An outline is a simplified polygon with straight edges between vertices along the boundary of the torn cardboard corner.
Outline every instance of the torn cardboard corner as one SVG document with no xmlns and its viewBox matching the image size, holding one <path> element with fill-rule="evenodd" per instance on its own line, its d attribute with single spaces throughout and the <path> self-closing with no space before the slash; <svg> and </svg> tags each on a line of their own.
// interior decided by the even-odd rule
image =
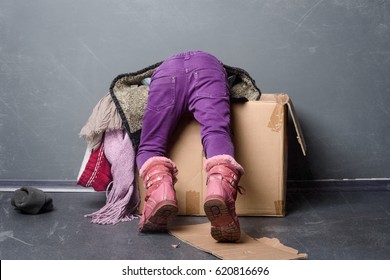
<svg viewBox="0 0 390 280">
<path fill-rule="evenodd" d="M 215 241 L 210 234 L 210 223 L 203 223 L 205 224 L 188 225 L 175 227 L 169 231 L 170 233 L 181 240 L 201 250 L 209 253 L 221 259 L 228 260 L 283 260 L 304 259 L 308 258 L 306 253 L 300 253 L 295 249 L 281 244 L 279 240 L 275 238 L 253 238 L 242 232 L 240 241 L 235 243 L 220 243 Z"/>
</svg>

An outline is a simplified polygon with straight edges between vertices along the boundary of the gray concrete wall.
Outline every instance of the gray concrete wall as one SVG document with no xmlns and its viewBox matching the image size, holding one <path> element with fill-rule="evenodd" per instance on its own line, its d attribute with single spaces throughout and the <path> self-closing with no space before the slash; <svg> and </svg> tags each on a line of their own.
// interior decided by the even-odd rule
<svg viewBox="0 0 390 280">
<path fill-rule="evenodd" d="M 157 1 L 93 0 L 78 1 L 42 0 L 28 1 L 0 0 L 0 179 L 33 180 L 75 180 L 85 149 L 85 142 L 77 136 L 96 102 L 107 92 L 111 81 L 116 75 L 141 69 L 174 53 L 190 49 L 200 49 L 211 52 L 227 64 L 244 68 L 252 75 L 263 92 L 286 92 L 293 99 L 308 145 L 308 157 L 302 157 L 294 138 L 290 139 L 289 166 L 289 180 L 299 180 L 357 178 L 390 178 L 390 127 L 389 123 L 390 83 L 390 2 L 386 0 L 279 0 L 249 1 L 227 0 L 199 0 L 195 1 L 161 0 Z"/>
</svg>

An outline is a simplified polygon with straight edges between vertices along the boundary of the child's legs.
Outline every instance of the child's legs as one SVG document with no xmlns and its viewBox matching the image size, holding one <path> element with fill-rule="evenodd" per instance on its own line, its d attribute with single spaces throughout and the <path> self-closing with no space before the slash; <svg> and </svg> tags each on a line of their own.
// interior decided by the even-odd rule
<svg viewBox="0 0 390 280">
<path fill-rule="evenodd" d="M 209 56 L 210 63 L 204 63 L 205 57 L 204 55 L 199 59 L 205 67 L 200 66 L 196 60 L 196 56 L 192 57 L 195 68 L 191 82 L 189 87 L 192 92 L 190 96 L 189 110 L 193 113 L 195 118 L 201 124 L 201 132 L 202 142 L 205 152 L 207 158 L 218 155 L 226 154 L 234 157 L 234 147 L 231 139 L 230 122 L 230 97 L 228 89 L 226 73 L 221 63 L 215 63 L 216 58 Z"/>
<path fill-rule="evenodd" d="M 176 69 L 171 61 L 168 68 L 163 64 L 155 72 L 153 76 L 149 91 L 148 101 L 146 106 L 142 126 L 141 139 L 136 159 L 138 168 L 141 168 L 145 161 L 154 156 L 166 156 L 168 140 L 179 121 L 185 108 L 186 96 L 182 91 L 186 88 L 183 70 L 179 68 L 180 60 Z"/>
<path fill-rule="evenodd" d="M 231 139 L 230 126 L 230 114 L 229 101 L 224 98 L 219 99 L 209 98 L 198 98 L 196 102 L 194 102 L 194 108 L 196 108 L 193 112 L 194 116 L 201 126 L 201 136 L 206 158 L 209 158 L 218 155 L 229 155 L 234 157 L 234 147 Z"/>
</svg>

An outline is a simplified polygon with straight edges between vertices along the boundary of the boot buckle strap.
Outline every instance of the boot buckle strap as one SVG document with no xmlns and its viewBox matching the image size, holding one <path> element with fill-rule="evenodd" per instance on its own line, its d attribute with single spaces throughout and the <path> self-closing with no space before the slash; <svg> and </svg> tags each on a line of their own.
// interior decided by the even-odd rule
<svg viewBox="0 0 390 280">
<path fill-rule="evenodd" d="M 157 176 L 150 176 L 147 178 L 146 179 L 146 188 L 148 188 L 152 186 L 154 184 L 162 180 L 163 178 L 163 176 L 161 175 Z"/>
<path fill-rule="evenodd" d="M 220 176 L 220 180 L 222 180 L 228 183 L 229 184 L 242 195 L 244 195 L 246 192 L 245 188 L 241 186 L 238 185 L 238 177 L 235 173 L 231 173 L 230 176 L 216 172 L 215 173 L 211 173 L 207 178 L 207 180 L 206 184 L 208 184 L 209 180 L 212 175 L 218 175 L 219 178 Z"/>
</svg>

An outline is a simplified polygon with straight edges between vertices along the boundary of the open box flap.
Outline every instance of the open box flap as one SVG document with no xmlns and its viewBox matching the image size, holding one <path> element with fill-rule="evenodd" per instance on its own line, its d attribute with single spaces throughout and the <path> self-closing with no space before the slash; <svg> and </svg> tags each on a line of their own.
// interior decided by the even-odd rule
<svg viewBox="0 0 390 280">
<path fill-rule="evenodd" d="M 279 106 L 275 107 L 274 113 L 272 114 L 269 125 L 274 131 L 279 131 L 283 116 L 282 106 L 287 105 L 290 115 L 293 121 L 297 139 L 301 147 L 303 155 L 306 156 L 307 149 L 304 137 L 302 131 L 294 106 L 290 97 L 286 94 L 281 93 L 279 94 L 270 94 L 264 93 L 266 94 L 262 94 L 260 101 L 267 102 L 276 102 Z"/>
<path fill-rule="evenodd" d="M 288 100 L 287 105 L 289 109 L 290 115 L 293 121 L 296 133 L 297 140 L 301 147 L 303 155 L 306 156 L 307 148 L 306 144 L 302 131 L 294 106 L 290 97 Z"/>
</svg>

